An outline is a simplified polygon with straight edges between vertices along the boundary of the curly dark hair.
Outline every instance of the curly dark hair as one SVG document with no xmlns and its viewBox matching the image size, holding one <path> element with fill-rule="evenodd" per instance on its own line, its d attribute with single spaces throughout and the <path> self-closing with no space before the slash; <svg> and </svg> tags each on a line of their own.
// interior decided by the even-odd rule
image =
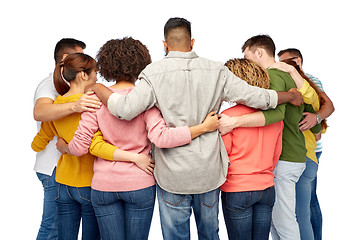
<svg viewBox="0 0 360 240">
<path fill-rule="evenodd" d="M 102 46 L 98 52 L 96 57 L 98 62 L 99 71 L 100 75 L 104 77 L 108 81 L 124 81 L 135 82 L 138 76 L 141 72 L 147 65 L 151 63 L 151 59 L 148 48 L 138 40 L 136 40 L 131 37 L 126 37 L 122 39 L 113 39 L 108 41 Z"/>
</svg>

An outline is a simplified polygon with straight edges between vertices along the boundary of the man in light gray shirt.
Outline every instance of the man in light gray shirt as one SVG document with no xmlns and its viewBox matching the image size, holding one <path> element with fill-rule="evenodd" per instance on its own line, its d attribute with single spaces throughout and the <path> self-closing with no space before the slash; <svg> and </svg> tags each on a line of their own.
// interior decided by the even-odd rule
<svg viewBox="0 0 360 240">
<path fill-rule="evenodd" d="M 90 87 L 108 108 L 113 115 L 122 119 L 130 120 L 142 112 L 154 106 L 158 107 L 162 113 L 168 127 L 189 126 L 201 123 L 209 111 L 218 111 L 222 101 L 231 101 L 262 109 L 274 108 L 279 104 L 291 101 L 295 104 L 300 104 L 302 100 L 301 95 L 294 91 L 280 93 L 251 86 L 233 74 L 221 63 L 198 57 L 192 50 L 194 41 L 191 37 L 191 29 L 190 22 L 182 18 L 172 18 L 165 24 L 164 31 L 165 39 L 164 44 L 167 54 L 165 58 L 147 66 L 139 76 L 140 82 L 128 95 L 115 94 L 101 84 L 96 84 Z M 227 154 L 219 133 L 215 131 L 201 135 L 189 144 L 171 149 L 161 149 L 154 147 L 154 157 L 156 166 L 154 173 L 157 184 L 158 198 L 162 230 L 164 239 L 190 239 L 190 223 L 191 209 L 193 209 L 198 230 L 199 239 L 219 239 L 218 232 L 218 205 L 219 187 L 225 182 L 229 162 Z"/>
</svg>

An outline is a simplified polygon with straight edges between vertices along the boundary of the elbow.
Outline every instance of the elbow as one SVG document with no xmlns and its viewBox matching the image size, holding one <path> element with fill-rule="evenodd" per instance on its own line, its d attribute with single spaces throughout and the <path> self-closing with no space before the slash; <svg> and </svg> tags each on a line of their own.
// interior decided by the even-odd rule
<svg viewBox="0 0 360 240">
<path fill-rule="evenodd" d="M 158 148 L 169 148 L 169 144 L 164 143 L 166 142 L 160 141 L 150 141 L 153 142 L 154 145 Z"/>
<path fill-rule="evenodd" d="M 34 120 L 37 121 L 42 121 L 42 117 L 40 113 L 37 112 L 39 111 L 34 111 L 33 114 Z"/>
</svg>

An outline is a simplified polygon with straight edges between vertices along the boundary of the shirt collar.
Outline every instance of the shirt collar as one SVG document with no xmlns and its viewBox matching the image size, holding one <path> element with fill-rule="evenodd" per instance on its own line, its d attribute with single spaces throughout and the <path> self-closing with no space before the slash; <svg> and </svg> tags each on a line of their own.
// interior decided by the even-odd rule
<svg viewBox="0 0 360 240">
<path fill-rule="evenodd" d="M 188 59 L 197 58 L 198 56 L 194 51 L 186 52 L 174 51 L 170 51 L 165 58 L 183 58 Z"/>
</svg>

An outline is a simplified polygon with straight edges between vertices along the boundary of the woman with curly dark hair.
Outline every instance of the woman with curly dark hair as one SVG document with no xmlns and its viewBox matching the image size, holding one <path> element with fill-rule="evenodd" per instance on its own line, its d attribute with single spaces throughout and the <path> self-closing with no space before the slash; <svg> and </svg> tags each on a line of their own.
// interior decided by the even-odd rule
<svg viewBox="0 0 360 240">
<path fill-rule="evenodd" d="M 151 223 L 155 200 L 155 181 L 153 175 L 154 163 L 150 157 L 151 141 L 159 148 L 171 148 L 189 143 L 191 139 L 203 133 L 216 130 L 218 123 L 217 116 L 210 113 L 203 123 L 194 127 L 167 128 L 159 110 L 155 107 L 151 108 L 130 121 L 121 120 L 111 115 L 104 104 L 96 113 L 83 113 L 78 129 L 73 139 L 68 146 L 68 151 L 75 155 L 81 155 L 87 152 L 90 146 L 90 152 L 97 157 L 94 164 L 94 175 L 92 181 L 92 202 L 98 222 L 102 239 L 147 239 Z M 148 49 L 141 42 L 130 37 L 110 40 L 101 47 L 97 55 L 99 73 L 108 81 L 117 82 L 111 87 L 112 91 L 122 94 L 128 94 L 135 86 L 135 82 L 139 74 L 151 61 Z M 100 128 L 102 135 L 96 132 Z"/>
</svg>

